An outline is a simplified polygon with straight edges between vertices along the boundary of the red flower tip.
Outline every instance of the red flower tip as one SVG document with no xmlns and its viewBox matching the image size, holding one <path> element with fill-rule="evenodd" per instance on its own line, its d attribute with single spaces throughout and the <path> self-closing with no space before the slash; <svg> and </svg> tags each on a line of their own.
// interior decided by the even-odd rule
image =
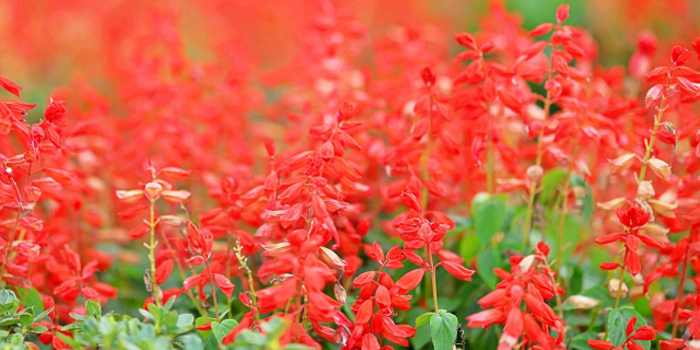
<svg viewBox="0 0 700 350">
<path fill-rule="evenodd" d="M 569 12 L 570 6 L 569 4 L 561 4 L 557 9 L 556 15 L 558 23 L 560 24 L 564 22 L 569 16 Z"/>
<path fill-rule="evenodd" d="M 424 67 L 421 72 L 421 77 L 423 81 L 426 86 L 433 86 L 435 83 L 436 78 L 435 76 L 429 67 Z"/>
<path fill-rule="evenodd" d="M 690 58 L 692 54 L 689 50 L 681 46 L 677 45 L 673 47 L 671 54 L 671 60 L 674 66 L 680 66 L 687 62 Z"/>
<path fill-rule="evenodd" d="M 633 228 L 640 227 L 646 224 L 651 218 L 651 214 L 645 209 L 637 201 L 633 206 L 626 210 L 622 209 L 618 210 L 616 213 L 621 223 L 625 226 L 629 228 Z"/>
</svg>

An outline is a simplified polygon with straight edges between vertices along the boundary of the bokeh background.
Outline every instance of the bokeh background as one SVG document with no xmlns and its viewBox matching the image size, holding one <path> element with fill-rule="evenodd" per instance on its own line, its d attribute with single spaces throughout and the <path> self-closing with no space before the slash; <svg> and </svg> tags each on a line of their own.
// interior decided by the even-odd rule
<svg viewBox="0 0 700 350">
<path fill-rule="evenodd" d="M 231 55 L 248 65 L 256 80 L 272 69 L 284 66 L 303 48 L 304 35 L 311 19 L 324 11 L 347 10 L 368 28 L 370 35 L 380 35 L 395 30 L 397 26 L 431 26 L 437 41 L 443 41 L 455 49 L 451 39 L 452 32 L 477 28 L 481 17 L 489 15 L 491 2 L 463 0 L 351 0 L 330 1 L 310 0 L 299 1 L 281 0 L 154 0 L 144 1 L 122 0 L 64 0 L 58 1 L 36 0 L 5 0 L 0 3 L 0 71 L 25 87 L 26 99 L 42 104 L 51 90 L 76 80 L 85 81 L 107 93 L 110 87 L 108 82 L 129 59 L 129 54 L 150 39 L 148 33 L 159 32 L 165 40 L 181 40 L 182 49 L 192 60 L 204 62 L 219 61 Z M 626 64 L 635 48 L 636 37 L 643 31 L 652 31 L 664 45 L 672 45 L 686 37 L 686 45 L 699 34 L 700 0 L 570 0 L 571 16 L 568 23 L 585 27 L 593 34 L 599 44 L 600 62 L 609 66 Z M 527 29 L 549 20 L 561 0 L 509 0 L 504 3 L 510 11 L 518 13 Z"/>
</svg>

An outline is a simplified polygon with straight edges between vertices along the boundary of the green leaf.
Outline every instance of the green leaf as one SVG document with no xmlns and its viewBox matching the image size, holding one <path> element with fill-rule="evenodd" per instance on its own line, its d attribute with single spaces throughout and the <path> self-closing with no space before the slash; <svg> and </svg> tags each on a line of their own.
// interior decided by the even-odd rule
<svg viewBox="0 0 700 350">
<path fill-rule="evenodd" d="M 468 234 L 463 237 L 460 241 L 459 249 L 461 257 L 464 258 L 468 265 L 478 254 L 482 246 L 477 235 L 472 234 Z"/>
<path fill-rule="evenodd" d="M 435 313 L 431 312 L 430 312 L 422 315 L 417 318 L 416 319 L 415 323 L 415 327 L 420 327 L 420 326 L 429 322 L 431 318 Z"/>
<path fill-rule="evenodd" d="M 191 314 L 180 314 L 182 315 L 178 315 L 177 320 L 177 324 L 176 322 L 177 327 L 183 327 L 190 326 L 193 324 L 194 320 L 194 316 Z"/>
<path fill-rule="evenodd" d="M 610 342 L 615 346 L 619 346 L 627 340 L 625 329 L 626 329 L 626 324 L 623 316 L 621 312 L 617 309 L 611 309 L 608 314 L 608 319 L 607 328 Z"/>
<path fill-rule="evenodd" d="M 642 326 L 647 325 L 645 318 L 630 305 L 626 305 L 619 308 L 620 312 L 624 319 L 624 325 L 626 326 L 628 320 L 633 317 L 637 317 L 637 321 L 635 325 L 635 330 Z M 635 341 L 647 350 L 649 350 L 651 346 L 651 341 Z"/>
<path fill-rule="evenodd" d="M 87 316 L 97 318 L 101 317 L 102 313 L 101 304 L 98 302 L 94 300 L 88 300 L 86 303 L 85 307 Z"/>
<path fill-rule="evenodd" d="M 568 257 L 572 255 L 573 251 L 579 244 L 583 237 L 580 233 L 582 226 L 579 218 L 572 215 L 567 215 L 564 220 L 563 241 L 563 245 L 564 249 L 562 253 L 562 257 Z M 556 237 L 558 238 L 548 240 L 552 248 L 552 260 L 556 257 L 557 248 L 560 233 L 559 230 L 560 226 L 559 223 L 561 218 L 557 214 L 556 224 L 547 226 L 545 230 L 546 232 L 546 237 Z M 563 264 L 566 261 L 562 261 Z"/>
<path fill-rule="evenodd" d="M 542 178 L 542 190 L 539 195 L 540 201 L 542 203 L 549 203 L 553 198 L 559 186 L 566 176 L 567 172 L 562 169 L 555 169 L 546 173 Z"/>
<path fill-rule="evenodd" d="M 220 323 L 212 322 L 212 332 L 217 340 L 220 345 L 223 339 L 232 329 L 238 325 L 238 321 L 231 319 L 226 319 Z"/>
<path fill-rule="evenodd" d="M 42 320 L 45 317 L 53 310 L 53 307 L 46 310 L 45 310 L 34 316 L 33 324 L 34 323 L 35 323 Z"/>
<path fill-rule="evenodd" d="M 590 331 L 586 332 L 580 333 L 574 336 L 569 345 L 572 349 L 583 350 L 593 350 L 588 344 L 588 339 L 597 339 L 597 333 Z"/>
<path fill-rule="evenodd" d="M 425 347 L 431 341 L 430 333 L 430 329 L 429 325 L 425 325 L 421 326 L 416 326 L 417 331 L 414 337 L 408 339 L 413 349 L 421 349 Z M 409 319 L 416 319 L 423 314 L 427 312 L 427 310 L 423 309 L 418 306 L 416 306 L 409 311 L 408 315 Z"/>
<path fill-rule="evenodd" d="M 201 316 L 203 317 L 198 317 L 195 321 L 195 327 L 199 327 L 204 325 L 208 323 L 215 322 L 216 320 L 215 318 L 211 317 L 207 317 Z M 211 334 L 211 330 L 198 330 L 204 339 L 207 339 Z"/>
<path fill-rule="evenodd" d="M 183 349 L 201 349 L 203 348 L 203 344 L 202 339 L 197 336 L 194 334 L 184 334 L 186 335 L 179 336 L 177 339 L 178 343 L 179 342 L 183 345 Z"/>
<path fill-rule="evenodd" d="M 458 319 L 455 315 L 448 313 L 442 310 L 437 314 L 433 314 L 430 319 L 431 336 L 435 350 L 452 350 L 457 334 Z"/>
<path fill-rule="evenodd" d="M 506 207 L 504 202 L 500 200 L 491 198 L 485 202 L 472 208 L 473 221 L 477 236 L 482 246 L 488 245 L 495 233 L 501 231 L 506 219 Z"/>
<path fill-rule="evenodd" d="M 0 290 L 0 315 L 4 315 L 16 313 L 19 308 L 19 301 L 16 296 L 15 293 L 10 290 Z"/>
<path fill-rule="evenodd" d="M 492 249 L 486 249 L 479 254 L 477 266 L 477 273 L 485 282 L 491 289 L 495 289 L 497 282 L 497 276 L 493 273 L 493 269 L 500 266 L 500 258 L 499 254 L 496 250 Z"/>
<path fill-rule="evenodd" d="M 644 297 L 639 298 L 632 301 L 635 310 L 645 317 L 652 317 L 652 311 L 650 306 L 650 302 L 648 298 L 649 297 L 644 296 Z"/>
<path fill-rule="evenodd" d="M 575 265 L 577 266 L 573 266 L 573 272 L 568 282 L 568 293 L 573 294 L 579 294 L 583 287 L 583 271 L 580 266 Z"/>
<path fill-rule="evenodd" d="M 24 289 L 23 291 L 19 291 L 20 295 L 25 295 L 23 299 L 23 305 L 27 308 L 32 307 L 35 312 L 39 313 L 45 310 L 43 300 L 37 290 L 32 288 L 33 289 Z"/>
</svg>

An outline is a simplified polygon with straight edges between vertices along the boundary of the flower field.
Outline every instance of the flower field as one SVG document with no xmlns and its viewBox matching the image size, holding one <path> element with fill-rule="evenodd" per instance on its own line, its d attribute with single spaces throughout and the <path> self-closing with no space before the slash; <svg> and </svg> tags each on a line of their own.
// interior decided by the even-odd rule
<svg viewBox="0 0 700 350">
<path fill-rule="evenodd" d="M 388 350 L 392 349 L 481 350 L 700 349 L 700 4 L 694 1 L 630 0 L 523 1 L 385 0 L 381 1 L 125 0 L 6 0 L 0 3 L 0 349 Z"/>
</svg>

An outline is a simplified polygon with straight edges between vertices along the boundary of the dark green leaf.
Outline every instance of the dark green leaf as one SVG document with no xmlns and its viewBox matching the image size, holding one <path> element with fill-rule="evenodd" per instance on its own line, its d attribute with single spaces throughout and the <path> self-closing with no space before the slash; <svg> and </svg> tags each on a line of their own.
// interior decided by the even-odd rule
<svg viewBox="0 0 700 350">
<path fill-rule="evenodd" d="M 493 269 L 500 266 L 500 257 L 498 251 L 493 249 L 486 249 L 479 254 L 477 266 L 477 271 L 478 275 L 482 278 L 491 289 L 495 289 L 497 282 L 497 276 L 493 273 Z"/>
<path fill-rule="evenodd" d="M 479 240 L 482 246 L 488 245 L 495 233 L 501 231 L 506 219 L 506 208 L 505 204 L 502 200 L 491 198 L 484 203 L 477 206 L 472 209 L 474 226 Z"/>
</svg>

